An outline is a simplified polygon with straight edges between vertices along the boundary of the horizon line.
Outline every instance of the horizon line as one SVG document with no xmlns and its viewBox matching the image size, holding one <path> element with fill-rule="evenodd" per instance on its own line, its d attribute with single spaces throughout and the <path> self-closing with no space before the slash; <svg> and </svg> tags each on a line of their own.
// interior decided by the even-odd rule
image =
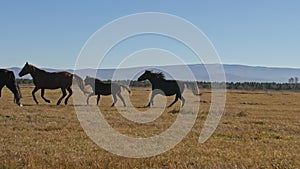
<svg viewBox="0 0 300 169">
<path fill-rule="evenodd" d="M 128 69 L 133 68 L 150 67 L 159 67 L 176 66 L 185 66 L 182 64 L 171 64 L 169 65 L 157 65 L 143 66 L 139 66 L 133 67 L 135 66 L 129 67 L 118 67 L 120 68 L 113 67 L 95 68 L 88 68 L 90 67 L 84 68 L 75 69 L 73 68 L 58 68 L 40 67 L 46 69 L 51 69 L 68 70 L 75 70 L 92 69 L 102 70 L 117 69 Z M 262 68 L 267 68 L 290 69 L 300 69 L 300 67 L 292 67 L 278 66 L 274 66 L 256 65 L 239 64 L 237 63 L 226 63 L 220 65 L 231 66 L 240 66 Z M 185 64 L 188 66 L 199 65 L 216 65 L 220 63 L 210 63 L 206 64 L 200 63 L 193 63 L 189 64 Z M 11 67 L 6 67 L 6 69 L 18 68 L 22 68 L 23 67 L 13 66 Z"/>
</svg>

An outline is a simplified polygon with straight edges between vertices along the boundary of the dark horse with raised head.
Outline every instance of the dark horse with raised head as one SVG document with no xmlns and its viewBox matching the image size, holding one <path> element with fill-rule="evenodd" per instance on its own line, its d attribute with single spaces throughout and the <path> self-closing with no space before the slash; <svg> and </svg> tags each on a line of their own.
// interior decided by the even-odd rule
<svg viewBox="0 0 300 169">
<path fill-rule="evenodd" d="M 64 102 L 67 106 L 68 100 L 71 96 L 73 92 L 71 87 L 72 85 L 73 78 L 75 79 L 78 84 L 79 88 L 84 92 L 84 94 L 88 93 L 85 89 L 83 79 L 78 76 L 74 74 L 72 74 L 68 72 L 49 72 L 45 71 L 27 63 L 25 65 L 20 72 L 19 75 L 21 77 L 27 74 L 29 74 L 32 76 L 35 87 L 32 93 L 33 98 L 37 105 L 39 103 L 38 102 L 35 96 L 35 94 L 40 88 L 41 90 L 41 97 L 43 98 L 45 102 L 50 103 L 50 100 L 45 98 L 44 95 L 45 89 L 61 89 L 63 95 L 61 96 L 57 102 L 58 106 L 64 98 L 66 96 L 65 102 Z M 68 97 L 66 91 L 66 89 L 69 93 Z"/>
<path fill-rule="evenodd" d="M 130 93 L 130 90 L 126 86 L 119 84 L 108 82 L 104 82 L 98 79 L 87 76 L 84 81 L 86 85 L 90 85 L 93 91 L 93 93 L 89 94 L 87 100 L 87 104 L 89 104 L 89 99 L 91 96 L 98 95 L 97 100 L 97 106 L 98 104 L 100 99 L 100 95 L 112 95 L 114 100 L 111 106 L 112 107 L 114 106 L 117 101 L 117 96 L 120 98 L 123 103 L 124 107 L 126 107 L 125 101 L 124 100 L 121 94 L 121 87 L 125 89 Z"/>
<path fill-rule="evenodd" d="M 149 80 L 151 82 L 152 86 L 152 91 L 150 100 L 147 106 L 145 107 L 150 107 L 151 103 L 153 106 L 153 99 L 155 95 L 159 94 L 167 96 L 177 95 L 176 96 L 175 100 L 167 107 L 171 107 L 174 104 L 180 99 L 182 102 L 182 106 L 184 106 L 185 102 L 185 100 L 182 94 L 184 90 L 185 86 L 189 89 L 191 89 L 194 95 L 200 96 L 201 95 L 197 93 L 197 86 L 196 86 L 192 83 L 180 81 L 172 80 L 166 80 L 164 75 L 162 72 L 158 73 L 153 72 L 148 70 L 147 70 L 138 78 L 138 82 L 139 81 Z"/>
<path fill-rule="evenodd" d="M 14 95 L 14 100 L 17 105 L 22 106 L 21 102 L 20 101 L 21 97 L 22 97 L 20 89 L 18 84 L 15 78 L 15 76 L 13 72 L 9 70 L 4 69 L 0 69 L 0 98 L 1 96 L 1 92 L 3 87 L 6 86 Z"/>
</svg>

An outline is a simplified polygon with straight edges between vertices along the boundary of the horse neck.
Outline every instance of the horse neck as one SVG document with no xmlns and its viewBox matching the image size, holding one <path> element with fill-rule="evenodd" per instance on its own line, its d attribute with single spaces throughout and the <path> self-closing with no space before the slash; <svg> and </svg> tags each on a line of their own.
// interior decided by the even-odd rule
<svg viewBox="0 0 300 169">
<path fill-rule="evenodd" d="M 96 80 L 94 78 L 94 82 L 88 83 L 87 84 L 91 86 L 94 91 L 95 87 Z"/>
<path fill-rule="evenodd" d="M 95 83 L 91 83 L 89 84 L 94 90 L 95 88 Z"/>
<path fill-rule="evenodd" d="M 34 80 L 34 78 L 38 78 L 40 74 L 41 75 L 42 75 L 46 73 L 47 72 L 36 67 L 33 67 L 31 71 L 30 70 L 30 74 Z"/>
<path fill-rule="evenodd" d="M 154 77 L 151 77 L 147 79 L 151 82 L 152 85 L 157 85 L 155 84 L 159 83 L 159 81 L 163 81 L 163 79 L 158 78 Z"/>
</svg>

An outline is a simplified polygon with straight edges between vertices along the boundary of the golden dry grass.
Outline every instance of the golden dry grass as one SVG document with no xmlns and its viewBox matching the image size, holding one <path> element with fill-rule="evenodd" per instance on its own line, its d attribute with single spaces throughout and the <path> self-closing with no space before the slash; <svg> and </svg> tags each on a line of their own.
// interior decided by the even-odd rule
<svg viewBox="0 0 300 169">
<path fill-rule="evenodd" d="M 45 104 L 37 92 L 37 97 L 41 104 L 35 105 L 31 96 L 32 87 L 22 86 L 24 108 L 17 107 L 13 102 L 13 95 L 4 88 L 0 102 L 0 168 L 300 168 L 300 93 L 286 92 L 263 92 L 228 91 L 225 112 L 217 129 L 211 138 L 203 144 L 198 143 L 198 138 L 208 113 L 210 102 L 210 92 L 206 90 L 201 98 L 201 107 L 195 124 L 191 131 L 182 142 L 169 151 L 157 156 L 139 159 L 121 157 L 112 154 L 97 146 L 85 133 L 79 123 L 71 99 L 69 105 L 56 106 L 55 104 L 60 94 L 60 90 L 51 91 L 47 90 L 46 95 L 53 103 Z M 131 122 L 120 115 L 115 108 L 110 108 L 111 102 L 111 97 L 102 97 L 100 107 L 107 120 L 114 128 L 123 133 L 134 136 L 148 137 L 160 133 L 170 126 L 176 118 L 180 103 L 166 110 L 158 119 L 153 122 L 142 125 Z M 141 107 L 147 103 L 148 99 L 149 89 L 133 88 L 133 93 L 130 97 L 133 105 L 142 111 L 147 109 Z M 96 97 L 92 97 L 90 103 L 95 104 Z M 174 98 L 169 98 L 169 102 Z"/>
</svg>

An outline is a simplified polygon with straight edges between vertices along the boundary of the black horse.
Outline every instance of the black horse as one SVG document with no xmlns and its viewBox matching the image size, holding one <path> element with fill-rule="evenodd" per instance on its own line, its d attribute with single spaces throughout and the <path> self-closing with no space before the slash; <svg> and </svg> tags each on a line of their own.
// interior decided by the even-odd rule
<svg viewBox="0 0 300 169">
<path fill-rule="evenodd" d="M 84 81 L 86 85 L 90 85 L 93 91 L 93 93 L 89 94 L 87 98 L 87 104 L 89 104 L 89 98 L 92 96 L 97 95 L 97 106 L 98 104 L 100 99 L 100 95 L 112 95 L 114 101 L 111 107 L 113 107 L 117 101 L 117 96 L 120 98 L 123 103 L 124 107 L 126 107 L 125 101 L 124 100 L 121 94 L 121 87 L 125 89 L 130 93 L 130 90 L 126 86 L 119 84 L 108 82 L 104 82 L 98 79 L 87 76 Z"/>
<path fill-rule="evenodd" d="M 59 99 L 57 102 L 58 106 L 67 94 L 66 90 L 68 90 L 69 94 L 66 98 L 65 101 L 65 105 L 67 105 L 68 100 L 71 96 L 73 92 L 71 87 L 72 85 L 73 78 L 76 80 L 81 90 L 86 94 L 89 93 L 85 90 L 83 80 L 78 76 L 74 74 L 72 74 L 68 72 L 49 72 L 45 71 L 27 63 L 25 65 L 20 72 L 19 75 L 21 77 L 27 74 L 29 74 L 32 76 L 35 87 L 32 93 L 33 98 L 37 105 L 39 103 L 38 102 L 35 96 L 35 94 L 40 88 L 41 90 L 41 97 L 43 98 L 45 102 L 50 103 L 50 100 L 49 100 L 44 97 L 44 93 L 45 89 L 61 89 L 63 95 Z"/>
<path fill-rule="evenodd" d="M 197 93 L 197 87 L 192 83 L 179 81 L 173 80 L 166 80 L 164 74 L 160 72 L 161 73 L 155 73 L 151 71 L 147 70 L 138 78 L 138 82 L 139 81 L 149 80 L 151 82 L 152 86 L 152 92 L 150 100 L 147 106 L 145 107 L 150 107 L 150 104 L 154 105 L 153 104 L 153 99 L 155 95 L 159 94 L 167 96 L 177 95 L 176 96 L 175 100 L 167 107 L 171 107 L 174 104 L 180 99 L 182 102 L 182 106 L 184 106 L 185 102 L 185 100 L 182 94 L 184 90 L 185 86 L 189 89 L 191 89 L 194 95 L 200 96 L 201 95 Z"/>
<path fill-rule="evenodd" d="M 17 105 L 22 106 L 21 102 L 20 101 L 21 97 L 22 97 L 20 89 L 18 84 L 15 78 L 15 76 L 13 72 L 5 69 L 0 69 L 0 98 L 1 96 L 1 92 L 3 87 L 6 86 L 14 95 L 14 100 Z"/>
</svg>

